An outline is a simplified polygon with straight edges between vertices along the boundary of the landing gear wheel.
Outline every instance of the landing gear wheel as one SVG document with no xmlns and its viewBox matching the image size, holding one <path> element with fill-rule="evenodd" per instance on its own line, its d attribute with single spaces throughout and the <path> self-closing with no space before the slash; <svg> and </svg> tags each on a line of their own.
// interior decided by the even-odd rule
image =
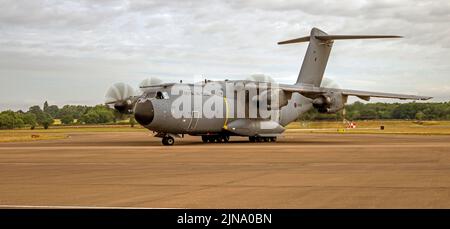
<svg viewBox="0 0 450 229">
<path fill-rule="evenodd" d="M 229 142 L 230 136 L 226 135 L 228 136 L 223 136 L 222 139 L 222 141 L 226 143 Z"/>
<path fill-rule="evenodd" d="M 257 139 L 253 136 L 249 136 L 249 141 L 251 142 L 255 142 L 256 140 Z"/>
<path fill-rule="evenodd" d="M 203 143 L 207 143 L 209 139 L 208 140 L 208 136 L 202 136 L 202 139 Z"/>
<path fill-rule="evenodd" d="M 170 136 L 165 136 L 167 137 L 163 137 L 162 140 L 162 144 L 165 145 L 173 145 L 174 143 L 174 138 Z"/>
<path fill-rule="evenodd" d="M 276 142 L 277 138 L 278 137 L 272 137 L 270 138 L 271 142 Z"/>
</svg>

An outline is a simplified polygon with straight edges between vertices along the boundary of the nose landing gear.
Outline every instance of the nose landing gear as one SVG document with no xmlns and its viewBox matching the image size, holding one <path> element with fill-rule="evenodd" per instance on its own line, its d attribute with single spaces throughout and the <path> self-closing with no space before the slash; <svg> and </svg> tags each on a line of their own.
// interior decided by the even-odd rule
<svg viewBox="0 0 450 229">
<path fill-rule="evenodd" d="M 174 138 L 171 136 L 166 136 L 162 138 L 162 144 L 165 145 L 173 145 L 174 143 Z"/>
<path fill-rule="evenodd" d="M 169 146 L 174 144 L 174 141 L 175 143 L 174 137 L 179 138 L 180 138 L 180 136 L 175 134 L 171 134 L 163 133 L 160 132 L 155 135 L 155 137 L 163 138 L 162 139 L 162 143 L 163 145 L 167 145 Z"/>
</svg>

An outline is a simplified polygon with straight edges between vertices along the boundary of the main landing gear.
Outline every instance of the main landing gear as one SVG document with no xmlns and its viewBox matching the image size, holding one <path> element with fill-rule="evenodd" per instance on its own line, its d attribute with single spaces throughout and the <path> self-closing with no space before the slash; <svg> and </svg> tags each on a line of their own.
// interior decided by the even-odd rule
<svg viewBox="0 0 450 229">
<path fill-rule="evenodd" d="M 200 137 L 202 137 L 202 141 L 205 143 L 219 143 L 223 142 L 225 143 L 229 142 L 229 140 L 230 136 L 226 135 L 204 135 Z M 252 142 L 276 142 L 277 138 L 278 137 L 271 137 L 253 136 L 249 136 L 249 141 Z"/>
<path fill-rule="evenodd" d="M 230 136 L 226 135 L 203 135 L 202 137 L 202 141 L 205 143 L 219 143 L 223 142 L 225 143 L 229 142 Z"/>
<path fill-rule="evenodd" d="M 252 142 L 276 142 L 277 137 L 270 137 L 254 136 L 249 136 L 249 141 Z"/>
</svg>

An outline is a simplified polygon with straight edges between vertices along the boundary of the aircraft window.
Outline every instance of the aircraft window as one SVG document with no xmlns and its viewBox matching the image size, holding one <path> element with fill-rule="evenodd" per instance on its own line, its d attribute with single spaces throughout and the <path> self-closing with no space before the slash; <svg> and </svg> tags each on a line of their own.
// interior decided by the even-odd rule
<svg viewBox="0 0 450 229">
<path fill-rule="evenodd" d="M 169 99 L 169 95 L 168 92 L 162 92 L 163 99 Z"/>
<path fill-rule="evenodd" d="M 156 94 L 155 98 L 158 99 L 169 99 L 169 95 L 168 92 L 162 91 L 164 92 L 158 91 Z"/>
<path fill-rule="evenodd" d="M 155 98 L 158 99 L 163 99 L 163 93 L 160 91 L 159 90 L 156 94 Z"/>
</svg>

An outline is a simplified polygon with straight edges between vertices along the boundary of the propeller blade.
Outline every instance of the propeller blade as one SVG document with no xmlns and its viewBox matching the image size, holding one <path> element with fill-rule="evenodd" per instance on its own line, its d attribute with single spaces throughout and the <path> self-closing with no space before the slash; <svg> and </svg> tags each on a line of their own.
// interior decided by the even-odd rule
<svg viewBox="0 0 450 229">
<path fill-rule="evenodd" d="M 124 83 L 116 83 L 110 87 L 107 92 L 105 96 L 105 103 L 108 104 L 113 104 L 118 102 L 122 102 L 131 97 L 135 95 L 134 89 L 129 85 Z"/>
<path fill-rule="evenodd" d="M 148 91 L 150 86 L 162 84 L 163 82 L 162 80 L 156 77 L 150 77 L 148 78 L 143 80 L 139 85 L 140 90 L 143 92 Z"/>
</svg>

